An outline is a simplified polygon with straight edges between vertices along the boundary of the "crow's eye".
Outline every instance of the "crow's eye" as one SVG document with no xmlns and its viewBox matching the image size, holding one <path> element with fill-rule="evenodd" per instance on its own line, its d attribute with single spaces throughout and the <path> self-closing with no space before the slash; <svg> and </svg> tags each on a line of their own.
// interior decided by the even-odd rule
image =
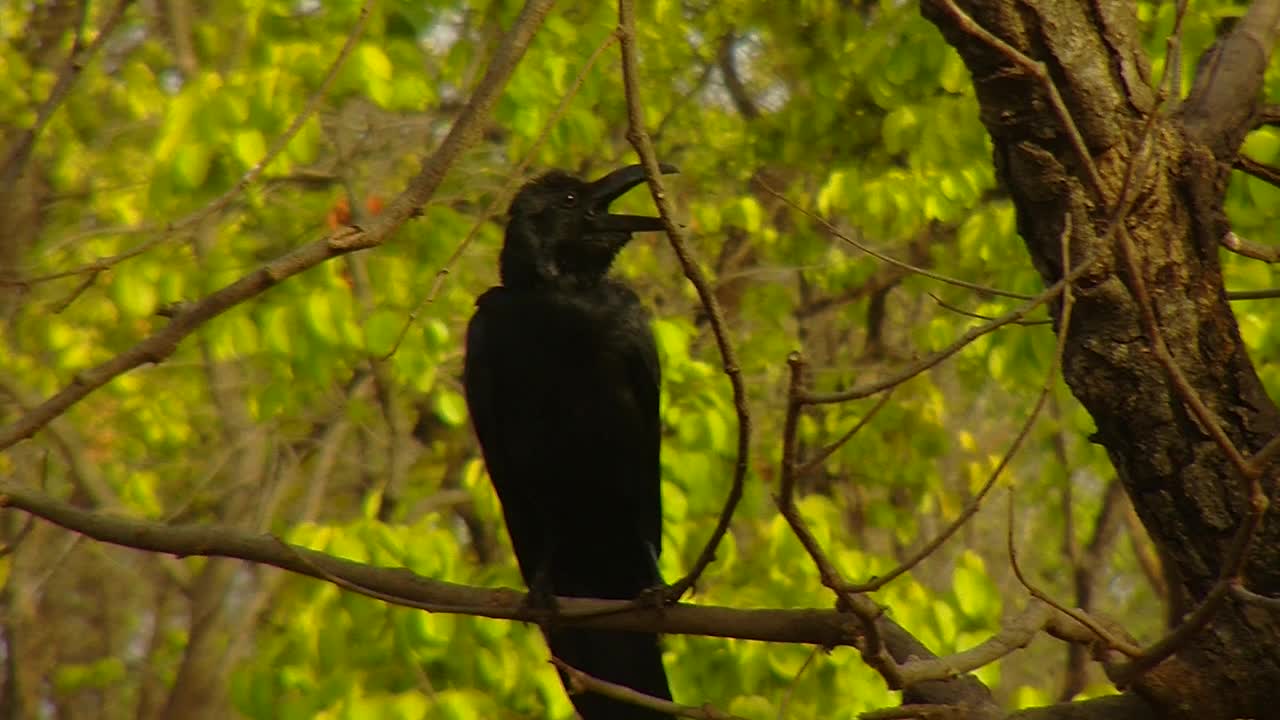
<svg viewBox="0 0 1280 720">
<path fill-rule="evenodd" d="M 561 206 L 565 208 L 571 208 L 576 206 L 578 201 L 578 196 L 573 192 L 571 191 L 564 194 L 561 200 Z"/>
</svg>

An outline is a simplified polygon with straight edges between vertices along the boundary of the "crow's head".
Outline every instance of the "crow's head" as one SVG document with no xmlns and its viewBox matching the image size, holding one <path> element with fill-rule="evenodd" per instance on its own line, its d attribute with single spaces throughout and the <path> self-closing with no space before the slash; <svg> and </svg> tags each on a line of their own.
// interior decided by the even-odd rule
<svg viewBox="0 0 1280 720">
<path fill-rule="evenodd" d="M 516 195 L 510 207 L 504 245 L 500 258 L 500 272 L 506 286 L 534 286 L 552 284 L 588 285 L 599 281 L 607 272 L 615 256 L 635 232 L 663 230 L 661 219 L 654 217 L 609 213 L 610 203 L 644 180 L 642 166 L 632 165 L 617 170 L 593 182 L 587 182 L 561 171 L 551 171 L 526 184 Z M 676 173 L 675 167 L 662 163 L 663 173 Z"/>
</svg>

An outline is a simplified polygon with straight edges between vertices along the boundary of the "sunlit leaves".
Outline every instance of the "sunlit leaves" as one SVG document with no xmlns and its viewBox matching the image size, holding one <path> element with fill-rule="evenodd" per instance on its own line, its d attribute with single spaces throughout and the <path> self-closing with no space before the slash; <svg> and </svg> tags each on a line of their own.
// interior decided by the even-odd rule
<svg viewBox="0 0 1280 720">
<path fill-rule="evenodd" d="M 459 393 L 449 390 L 445 390 L 436 394 L 435 406 L 436 414 L 446 423 L 452 426 L 459 427 L 463 426 L 467 421 L 468 416 L 465 401 Z"/>
<path fill-rule="evenodd" d="M 953 574 L 953 589 L 958 608 L 971 620 L 985 626 L 996 621 L 1000 617 L 1001 599 L 998 589 L 991 582 L 981 557 L 971 551 L 967 551 L 960 556 Z"/>
<path fill-rule="evenodd" d="M 102 688 L 121 681 L 126 671 L 123 660 L 116 658 L 106 658 L 91 663 L 77 664 L 65 664 L 61 666 L 52 681 L 55 689 L 61 692 L 72 692 L 87 688 Z"/>
</svg>

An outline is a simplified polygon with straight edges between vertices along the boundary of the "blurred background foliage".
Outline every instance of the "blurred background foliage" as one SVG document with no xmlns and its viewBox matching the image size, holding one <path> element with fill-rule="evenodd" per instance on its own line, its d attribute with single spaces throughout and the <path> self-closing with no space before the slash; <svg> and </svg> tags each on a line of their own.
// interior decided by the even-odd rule
<svg viewBox="0 0 1280 720">
<path fill-rule="evenodd" d="M 482 217 L 522 161 L 594 175 L 630 161 L 616 47 L 602 57 L 540 148 L 528 153 L 592 53 L 616 28 L 612 4 L 569 0 L 555 8 L 511 82 L 482 143 L 457 163 L 431 205 L 384 247 L 322 265 L 209 322 L 170 359 L 119 378 L 0 459 L 0 471 L 89 508 L 165 521 L 234 524 L 340 555 L 469 585 L 521 586 L 460 394 L 462 338 L 474 297 L 495 282 L 502 219 Z M 659 0 L 639 4 L 639 43 L 649 126 L 662 159 L 681 166 L 672 191 L 738 343 L 756 425 L 746 497 L 720 552 L 691 601 L 745 607 L 831 607 L 813 566 L 774 508 L 787 353 L 803 350 L 819 389 L 838 389 L 885 375 L 959 337 L 981 315 L 1001 315 L 1019 301 L 937 282 L 873 259 L 827 230 L 951 277 L 1026 295 L 1042 287 L 1017 238 L 1012 208 L 995 182 L 989 145 L 963 64 L 909 2 Z M 397 193 L 458 114 L 518 2 L 374 2 L 368 26 L 321 106 L 254 185 L 211 213 L 207 209 L 257 163 L 309 101 L 361 13 L 357 2 L 165 0 L 132 5 L 50 121 L 0 211 L 0 411 L 5 421 L 165 323 L 165 310 L 200 297 L 339 224 L 358 221 Z M 5 512 L 0 527 L 14 550 L 0 559 L 4 718 L 568 718 L 571 712 L 535 627 L 402 609 L 248 563 L 164 557 L 100 545 Z M 1045 379 L 1054 346 L 1050 325 L 1028 323 L 984 337 L 949 362 L 901 387 L 875 421 L 803 482 L 801 508 L 839 567 L 854 581 L 885 573 L 953 520 L 997 465 Z M 1001 483 L 1014 489 L 1015 538 L 1025 567 L 1058 598 L 1114 616 L 1142 639 L 1157 636 L 1169 603 L 1159 563 L 1089 435 L 1092 423 L 1056 378 L 1049 408 Z M 653 309 L 663 369 L 665 576 L 678 578 L 702 546 L 728 489 L 737 422 L 705 316 L 661 237 L 636 239 L 616 267 Z M 756 718 L 847 718 L 897 701 L 854 651 L 670 636 L 666 653 L 676 699 Z M 1004 489 L 948 544 L 875 598 L 937 653 L 972 647 L 1026 602 L 1008 567 Z M 92 41 L 113 4 L 56 2 L 0 6 L 0 139 L 5 147 L 33 123 L 79 28 Z M 1044 641 L 979 673 L 1003 701 L 1019 706 L 1109 687 L 1059 645 Z M 1266 239 L 1277 232 L 1277 189 L 1238 176 L 1228 200 L 1238 234 Z M 1193 2 L 1185 24 L 1182 78 L 1241 2 Z M 812 409 L 802 420 L 803 451 L 810 454 L 838 437 L 872 406 L 872 400 Z M 1275 387 L 1278 328 L 1257 301 L 1235 305 L 1265 381 Z M 1156 73 L 1163 66 L 1174 3 L 1139 3 L 1140 22 Z M 1266 265 L 1224 257 L 1231 289 L 1256 289 L 1280 284 Z M 1266 128 L 1251 135 L 1245 152 L 1263 163 L 1280 156 L 1280 134 Z M 476 241 L 429 298 L 447 257 L 478 223 Z M 625 205 L 643 213 L 651 202 L 639 191 Z"/>
</svg>

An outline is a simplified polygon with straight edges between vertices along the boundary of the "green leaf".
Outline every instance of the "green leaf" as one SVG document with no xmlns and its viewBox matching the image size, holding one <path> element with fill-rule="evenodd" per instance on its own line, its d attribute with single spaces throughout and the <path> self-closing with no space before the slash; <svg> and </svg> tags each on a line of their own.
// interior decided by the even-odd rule
<svg viewBox="0 0 1280 720">
<path fill-rule="evenodd" d="M 157 295 L 155 285 L 132 268 L 126 267 L 117 269 L 110 295 L 123 316 L 135 318 L 145 317 L 154 314 L 157 304 Z"/>
<path fill-rule="evenodd" d="M 462 426 L 467 422 L 468 414 L 465 401 L 459 393 L 442 389 L 435 395 L 435 410 L 438 417 L 447 424 L 454 427 Z"/>
<path fill-rule="evenodd" d="M 882 126 L 882 137 L 886 151 L 896 154 L 901 152 L 917 141 L 918 135 L 916 131 L 920 123 L 915 110 L 909 106 L 902 106 L 891 111 L 886 117 Z"/>
<path fill-rule="evenodd" d="M 313 292 L 307 296 L 304 311 L 308 326 L 315 337 L 330 344 L 337 344 L 339 339 L 330 297 L 322 292 Z"/>
<path fill-rule="evenodd" d="M 825 216 L 832 213 L 834 208 L 843 206 L 846 173 L 842 171 L 836 171 L 829 175 L 827 181 L 819 192 L 817 198 L 818 211 Z"/>
<path fill-rule="evenodd" d="M 402 313 L 385 308 L 377 308 L 362 323 L 365 350 L 372 355 L 378 357 L 384 356 L 392 351 L 404 327 L 406 319 Z"/>
<path fill-rule="evenodd" d="M 59 692 L 68 694 L 90 688 L 107 688 L 121 681 L 125 676 L 125 668 L 123 660 L 110 656 L 90 663 L 76 664 L 66 664 L 58 666 L 52 683 Z"/>
<path fill-rule="evenodd" d="M 438 318 L 433 317 L 426 320 L 423 324 L 422 333 L 425 340 L 427 348 L 433 351 L 438 352 L 448 348 L 450 341 L 450 335 L 448 327 L 445 323 Z"/>
<path fill-rule="evenodd" d="M 180 189 L 196 189 L 203 185 L 207 177 L 211 162 L 211 152 L 207 146 L 198 142 L 191 142 L 180 147 L 174 157 L 172 176 L 173 183 Z"/>
<path fill-rule="evenodd" d="M 980 556 L 970 550 L 965 550 L 953 572 L 952 583 L 958 606 L 965 615 L 974 620 L 987 620 L 994 614 L 999 615 L 1000 597 L 997 589 L 985 573 L 984 564 Z"/>
<path fill-rule="evenodd" d="M 1249 133 L 1242 147 L 1242 154 L 1258 162 L 1271 163 L 1280 155 L 1280 134 L 1269 128 L 1264 128 Z"/>
<path fill-rule="evenodd" d="M 245 168 L 252 167 L 265 158 L 267 151 L 266 145 L 263 135 L 259 130 L 251 128 L 235 133 L 232 146 L 234 155 Z"/>
<path fill-rule="evenodd" d="M 949 93 L 969 93 L 971 86 L 968 71 L 958 53 L 949 49 L 938 77 L 939 85 Z"/>
<path fill-rule="evenodd" d="M 370 99 L 384 107 L 390 107 L 394 91 L 392 83 L 392 64 L 383 50 L 376 45 L 364 42 L 358 49 L 353 64 L 360 69 L 360 75 L 363 89 Z"/>
</svg>

